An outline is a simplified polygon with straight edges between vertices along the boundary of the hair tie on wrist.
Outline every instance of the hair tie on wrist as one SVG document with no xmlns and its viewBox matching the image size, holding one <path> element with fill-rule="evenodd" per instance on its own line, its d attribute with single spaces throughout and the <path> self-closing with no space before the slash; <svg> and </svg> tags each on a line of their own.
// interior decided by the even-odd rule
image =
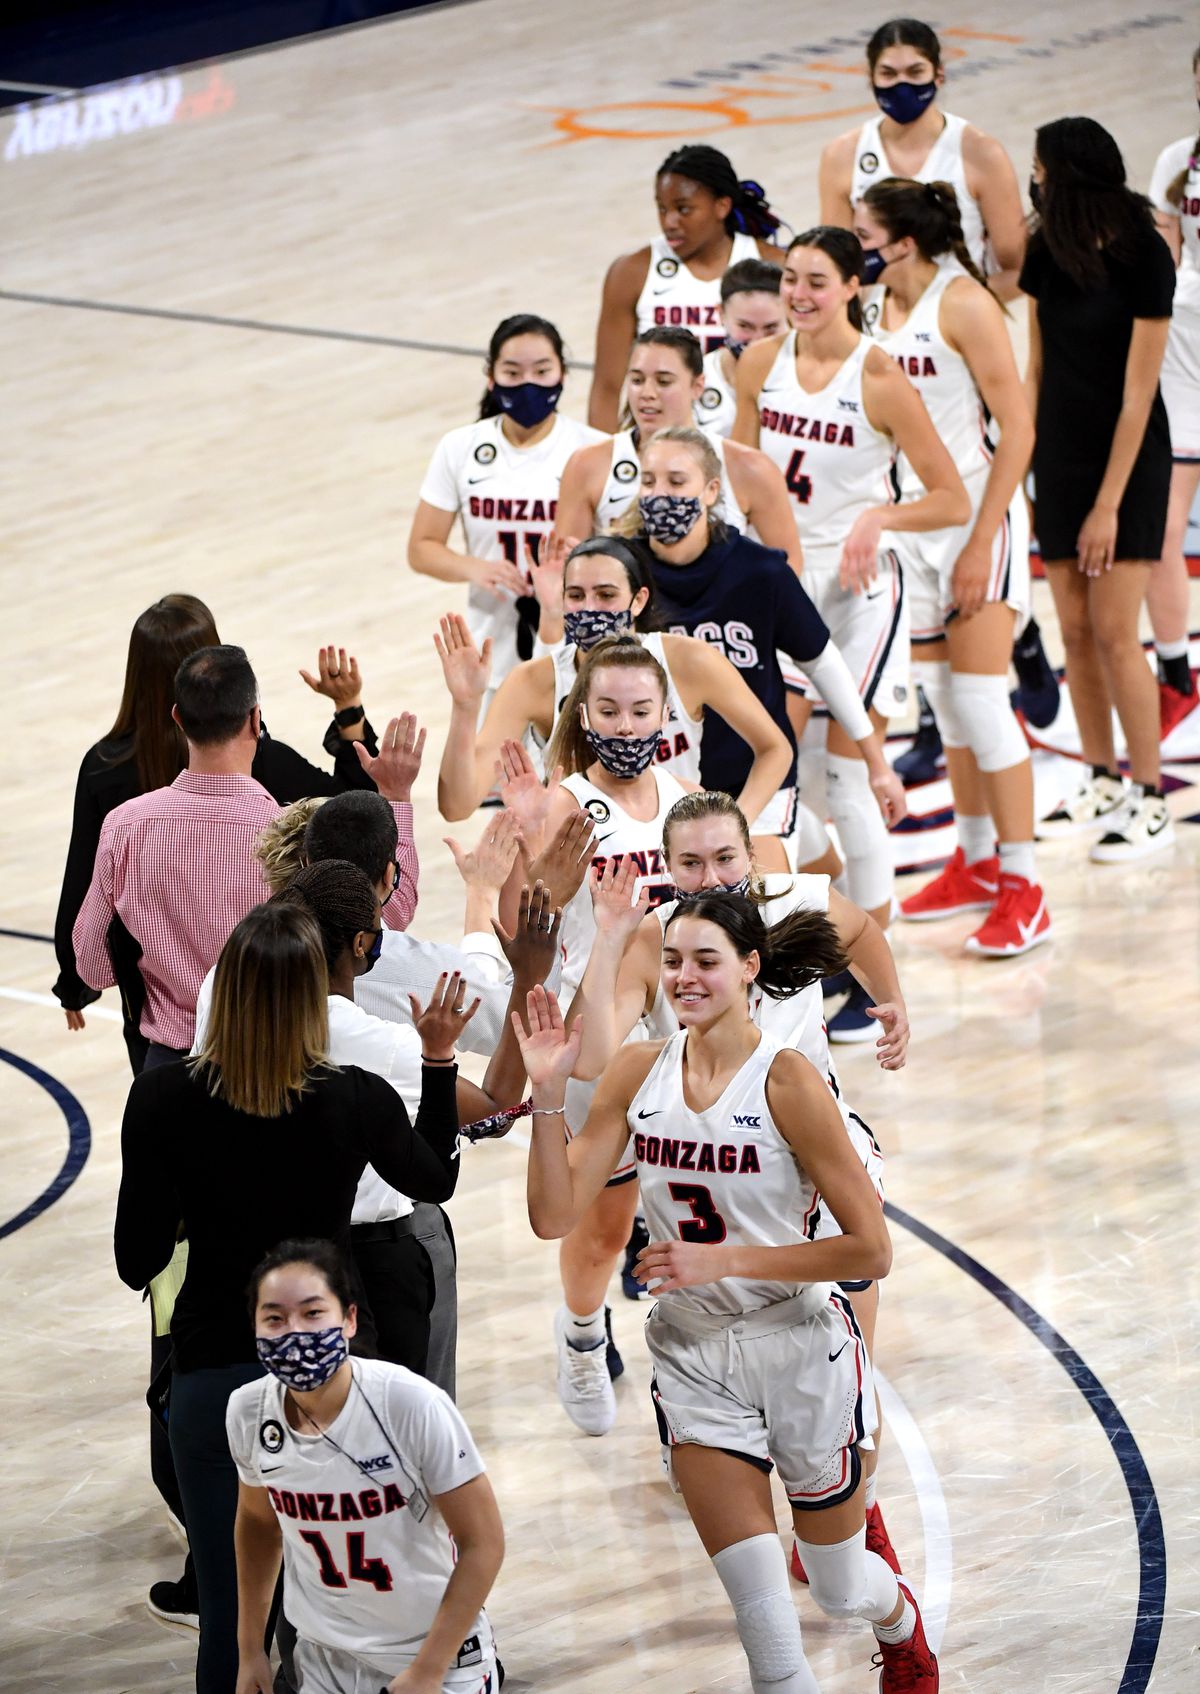
<svg viewBox="0 0 1200 1694">
<path fill-rule="evenodd" d="M 516 1105 L 502 1109 L 493 1114 L 460 1126 L 459 1135 L 472 1143 L 487 1138 L 497 1138 L 505 1134 L 516 1119 L 531 1114 L 533 1100 L 529 1098 Z"/>
</svg>

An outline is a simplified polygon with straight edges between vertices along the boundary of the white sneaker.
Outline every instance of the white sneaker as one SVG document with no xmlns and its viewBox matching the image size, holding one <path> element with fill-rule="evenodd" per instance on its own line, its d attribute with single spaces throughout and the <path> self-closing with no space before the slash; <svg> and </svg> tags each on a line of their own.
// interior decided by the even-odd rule
<svg viewBox="0 0 1200 1694">
<path fill-rule="evenodd" d="M 1123 779 L 1105 774 L 1093 775 L 1089 772 L 1071 795 L 1059 803 L 1038 825 L 1037 835 L 1052 839 L 1075 835 L 1099 825 L 1122 804 L 1126 793 Z"/>
<path fill-rule="evenodd" d="M 1102 863 L 1122 863 L 1143 857 L 1174 844 L 1175 836 L 1172 820 L 1163 799 L 1157 795 L 1145 795 L 1140 786 L 1134 783 L 1123 804 L 1108 817 L 1106 833 L 1090 849 L 1090 859 Z"/>
<path fill-rule="evenodd" d="M 568 1338 L 571 1315 L 564 1305 L 555 1316 L 555 1334 L 558 1354 L 557 1387 L 560 1400 L 567 1414 L 579 1429 L 591 1435 L 602 1435 L 612 1428 L 616 1418 L 617 1405 L 606 1357 L 606 1342 L 604 1334 L 595 1346 L 585 1349 L 572 1346 Z"/>
</svg>

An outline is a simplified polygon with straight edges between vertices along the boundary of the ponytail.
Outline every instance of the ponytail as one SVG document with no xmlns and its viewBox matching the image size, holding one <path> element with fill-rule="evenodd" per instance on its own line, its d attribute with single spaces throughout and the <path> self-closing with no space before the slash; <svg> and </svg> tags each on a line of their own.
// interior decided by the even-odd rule
<svg viewBox="0 0 1200 1694">
<path fill-rule="evenodd" d="M 732 208 L 724 221 L 727 234 L 743 233 L 759 240 L 770 241 L 781 227 L 782 221 L 771 209 L 762 185 L 751 179 L 739 180 L 731 162 L 725 154 L 710 146 L 698 144 L 685 146 L 674 151 L 665 159 L 656 174 L 656 181 L 669 173 L 696 183 L 710 192 L 716 198 L 729 198 Z"/>
<path fill-rule="evenodd" d="M 953 256 L 967 273 L 982 286 L 987 286 L 986 279 L 967 248 L 963 232 L 960 206 L 954 186 L 944 181 L 924 183 L 900 177 L 888 177 L 870 186 L 862 196 L 862 202 L 884 227 L 892 241 L 910 236 L 923 258 L 932 263 L 948 254 Z"/>
<path fill-rule="evenodd" d="M 755 981 L 765 994 L 776 1000 L 788 999 L 845 968 L 848 962 L 836 931 L 827 914 L 806 908 L 797 909 L 769 927 L 765 925 L 757 905 L 741 894 L 708 893 L 676 909 L 666 926 L 666 933 L 680 917 L 701 918 L 714 923 L 726 933 L 740 959 L 757 950 L 761 964 Z"/>
<path fill-rule="evenodd" d="M 849 230 L 836 226 L 813 226 L 796 236 L 787 249 L 788 258 L 797 247 L 815 248 L 831 259 L 845 283 L 856 277 L 861 285 L 863 273 L 863 249 L 857 237 Z M 847 302 L 847 316 L 852 327 L 861 333 L 865 327 L 860 293 Z"/>
<path fill-rule="evenodd" d="M 588 745 L 582 722 L 581 708 L 586 705 L 594 672 L 602 666 L 647 670 L 653 673 L 665 707 L 669 686 L 666 672 L 651 652 L 634 636 L 624 634 L 604 638 L 588 651 L 579 667 L 575 682 L 560 711 L 545 756 L 545 767 L 550 773 L 559 766 L 566 777 L 584 772 L 594 757 Z"/>
</svg>

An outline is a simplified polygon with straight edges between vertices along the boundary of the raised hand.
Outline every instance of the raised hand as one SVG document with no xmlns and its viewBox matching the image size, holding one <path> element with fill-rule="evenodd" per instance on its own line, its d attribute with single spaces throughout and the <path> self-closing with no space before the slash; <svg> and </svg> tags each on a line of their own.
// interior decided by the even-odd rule
<svg viewBox="0 0 1200 1694">
<path fill-rule="evenodd" d="M 413 784 L 421 767 L 426 735 L 425 728 L 419 728 L 414 714 L 406 712 L 390 720 L 384 733 L 380 738 L 380 752 L 375 758 L 370 755 L 362 741 L 353 743 L 360 764 L 375 783 L 380 795 L 391 801 L 410 801 Z"/>
<path fill-rule="evenodd" d="M 455 705 L 477 708 L 487 690 L 491 671 L 492 640 L 486 637 L 481 651 L 477 648 L 464 618 L 458 614 L 447 614 L 440 619 L 440 633 L 432 637 L 441 663 L 444 680 Z"/>
<path fill-rule="evenodd" d="M 459 972 L 448 975 L 443 971 L 435 985 L 428 1006 L 423 1008 L 417 996 L 409 994 L 413 1023 L 421 1039 L 422 1057 L 431 1060 L 444 1060 L 452 1057 L 459 1037 L 481 1003 L 478 996 L 464 1009 L 466 983 Z"/>
<path fill-rule="evenodd" d="M 597 931 L 611 935 L 616 939 L 626 939 L 635 932 L 650 908 L 649 886 L 645 884 L 635 897 L 638 874 L 629 856 L 614 861 L 610 860 L 599 873 L 593 872 L 590 888 Z"/>
<path fill-rule="evenodd" d="M 510 937 L 497 920 L 492 919 L 492 926 L 501 947 L 513 971 L 514 983 L 517 987 L 530 988 L 544 982 L 554 963 L 558 951 L 562 909 L 554 905 L 550 889 L 539 881 L 532 888 L 522 887 L 515 933 Z"/>
<path fill-rule="evenodd" d="M 582 885 L 593 856 L 595 835 L 593 819 L 580 808 L 571 813 L 559 827 L 554 837 L 535 858 L 531 858 L 523 842 L 518 846 L 525 880 L 531 885 L 540 879 L 547 884 L 558 904 L 565 907 Z"/>
<path fill-rule="evenodd" d="M 495 767 L 496 787 L 504 806 L 516 816 L 528 840 L 540 842 L 549 808 L 561 782 L 561 768 L 557 768 L 545 785 L 539 778 L 525 747 L 519 741 L 507 740 L 501 743 L 500 756 Z"/>
<path fill-rule="evenodd" d="M 577 1018 L 569 1034 L 565 1029 L 557 997 L 539 985 L 527 995 L 526 1027 L 518 1012 L 512 1012 L 512 1021 L 531 1087 L 535 1089 L 549 1085 L 563 1085 L 572 1073 L 578 1058 L 581 1036 L 581 1020 Z"/>
<path fill-rule="evenodd" d="M 336 712 L 361 703 L 362 683 L 357 660 L 353 655 L 347 656 L 347 650 L 330 644 L 318 650 L 318 673 L 315 677 L 302 668 L 298 673 L 312 691 L 330 698 Z"/>
<path fill-rule="evenodd" d="M 542 539 L 536 558 L 531 563 L 529 572 L 534 593 L 543 611 L 556 619 L 561 619 L 563 604 L 563 576 L 567 556 L 577 543 L 574 538 L 568 539 L 551 532 Z"/>
<path fill-rule="evenodd" d="M 459 872 L 468 888 L 476 888 L 495 893 L 507 882 L 521 842 L 520 827 L 515 814 L 501 810 L 490 817 L 474 849 L 466 851 L 455 838 L 443 838 L 451 852 Z"/>
</svg>

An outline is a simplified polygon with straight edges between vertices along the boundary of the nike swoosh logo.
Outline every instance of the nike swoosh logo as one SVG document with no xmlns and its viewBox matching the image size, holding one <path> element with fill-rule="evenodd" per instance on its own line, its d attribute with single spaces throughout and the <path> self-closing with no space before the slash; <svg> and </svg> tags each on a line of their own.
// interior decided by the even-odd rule
<svg viewBox="0 0 1200 1694">
<path fill-rule="evenodd" d="M 780 384 L 778 385 L 764 385 L 759 393 L 766 393 L 780 391 L 787 385 Z"/>
<path fill-rule="evenodd" d="M 266 1467 L 260 1467 L 260 1474 L 272 1474 L 284 1468 L 281 1464 L 280 1466 Z"/>
<path fill-rule="evenodd" d="M 828 1356 L 829 1362 L 835 1362 L 837 1358 L 841 1355 L 850 1344 L 850 1339 L 843 1343 L 836 1353 L 830 1353 Z"/>
<path fill-rule="evenodd" d="M 652 297 L 659 297 L 670 291 L 669 286 L 668 288 L 652 290 Z"/>
<path fill-rule="evenodd" d="M 870 601 L 879 598 L 883 591 L 882 589 L 878 589 L 872 592 L 869 592 L 864 595 L 864 599 Z"/>
<path fill-rule="evenodd" d="M 659 1109 L 649 1112 L 640 1109 L 637 1115 L 639 1121 L 647 1119 L 656 1115 L 662 1115 L 663 1109 Z"/>
<path fill-rule="evenodd" d="M 1044 911 L 1044 899 L 1034 916 L 1027 925 L 1019 921 L 1017 926 L 1023 941 L 1028 941 L 1031 937 L 1039 924 Z"/>
<path fill-rule="evenodd" d="M 489 480 L 491 477 L 485 476 L 486 477 L 474 478 L 467 478 L 467 484 L 473 486 L 485 480 Z"/>
<path fill-rule="evenodd" d="M 1155 825 L 1148 825 L 1147 833 L 1153 836 L 1161 832 L 1166 826 L 1169 821 L 1169 816 L 1165 816 Z"/>
</svg>

